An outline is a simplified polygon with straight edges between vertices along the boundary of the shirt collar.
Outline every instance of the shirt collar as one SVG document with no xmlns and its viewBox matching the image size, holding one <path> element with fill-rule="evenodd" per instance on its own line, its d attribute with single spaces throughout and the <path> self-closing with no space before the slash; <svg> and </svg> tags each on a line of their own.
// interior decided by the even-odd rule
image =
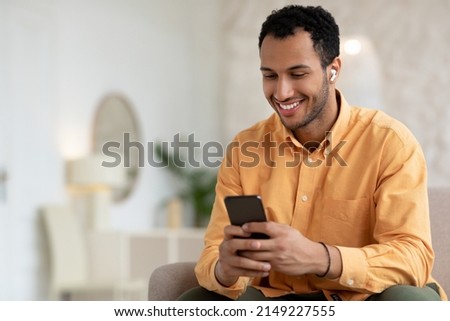
<svg viewBox="0 0 450 321">
<path fill-rule="evenodd" d="M 342 140 L 345 134 L 348 129 L 349 124 L 351 115 L 351 108 L 343 95 L 340 91 L 336 89 L 336 96 L 339 108 L 339 113 L 338 117 L 327 136 L 326 139 L 328 142 L 330 148 L 330 151 L 334 149 Z"/>
</svg>

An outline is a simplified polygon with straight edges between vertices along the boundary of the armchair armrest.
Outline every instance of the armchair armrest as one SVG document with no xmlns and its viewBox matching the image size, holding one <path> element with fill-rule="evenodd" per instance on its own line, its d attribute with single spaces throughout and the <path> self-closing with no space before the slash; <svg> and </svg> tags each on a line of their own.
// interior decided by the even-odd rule
<svg viewBox="0 0 450 321">
<path fill-rule="evenodd" d="M 148 300 L 153 301 L 174 301 L 183 293 L 189 289 L 198 286 L 198 282 L 194 273 L 195 262 L 179 262 L 162 265 L 153 271 L 149 280 L 148 296 Z"/>
</svg>

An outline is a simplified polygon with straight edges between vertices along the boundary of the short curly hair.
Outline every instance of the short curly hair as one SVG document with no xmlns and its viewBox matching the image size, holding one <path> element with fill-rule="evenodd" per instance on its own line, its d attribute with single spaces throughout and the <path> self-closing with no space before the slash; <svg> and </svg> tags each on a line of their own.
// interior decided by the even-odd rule
<svg viewBox="0 0 450 321">
<path fill-rule="evenodd" d="M 262 25 L 261 31 L 259 37 L 258 46 L 260 50 L 265 37 L 270 34 L 278 39 L 283 39 L 294 34 L 298 27 L 309 33 L 313 42 L 314 48 L 319 55 L 321 60 L 321 64 L 324 69 L 327 66 L 340 54 L 339 49 L 340 44 L 339 35 L 339 28 L 331 14 L 320 6 L 311 6 L 289 5 L 279 10 L 275 10 L 270 14 Z"/>
</svg>

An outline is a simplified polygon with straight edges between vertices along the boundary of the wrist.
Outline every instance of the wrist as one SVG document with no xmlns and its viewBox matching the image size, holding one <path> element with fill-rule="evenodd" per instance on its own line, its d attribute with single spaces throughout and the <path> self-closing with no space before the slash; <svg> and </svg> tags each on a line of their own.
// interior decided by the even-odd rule
<svg viewBox="0 0 450 321">
<path fill-rule="evenodd" d="M 236 283 L 238 279 L 237 277 L 225 277 L 219 260 L 216 264 L 215 266 L 214 273 L 215 278 L 220 285 L 225 287 L 229 287 Z"/>
<path fill-rule="evenodd" d="M 338 248 L 334 246 L 328 245 L 322 242 L 318 242 L 318 253 L 321 253 L 320 258 L 318 261 L 318 266 L 316 269 L 316 276 L 322 278 L 335 279 L 340 277 L 342 273 L 342 260 L 340 252 Z"/>
<path fill-rule="evenodd" d="M 317 277 L 322 278 L 326 277 L 329 273 L 331 268 L 332 261 L 329 248 L 328 247 L 325 243 L 321 242 L 317 242 L 321 245 L 322 251 L 324 251 L 325 255 L 325 264 L 321 264 L 321 269 L 323 270 L 316 274 Z"/>
<path fill-rule="evenodd" d="M 332 265 L 331 263 L 329 274 L 328 272 L 327 278 L 331 279 L 335 279 L 340 277 L 342 273 L 342 261 L 341 254 L 338 248 L 334 246 L 328 246 L 328 247 L 330 254 Z"/>
</svg>

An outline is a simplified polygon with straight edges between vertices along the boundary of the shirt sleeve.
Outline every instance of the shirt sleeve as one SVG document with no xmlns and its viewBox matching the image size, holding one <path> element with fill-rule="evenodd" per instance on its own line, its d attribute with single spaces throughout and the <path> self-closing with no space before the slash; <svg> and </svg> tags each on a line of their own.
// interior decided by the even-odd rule
<svg viewBox="0 0 450 321">
<path fill-rule="evenodd" d="M 218 175 L 215 200 L 210 220 L 205 235 L 205 244 L 195 269 L 196 276 L 201 286 L 211 291 L 213 291 L 233 299 L 238 297 L 245 292 L 247 285 L 251 279 L 247 277 L 240 277 L 236 283 L 229 287 L 225 287 L 218 282 L 214 275 L 215 266 L 218 260 L 219 252 L 219 247 L 223 240 L 224 236 L 223 230 L 225 226 L 230 224 L 224 203 L 224 197 L 228 195 L 238 195 L 242 194 L 242 189 L 239 174 L 239 160 L 238 151 L 233 149 L 233 143 L 231 143 L 226 156 L 219 170 Z"/>
<path fill-rule="evenodd" d="M 380 157 L 379 176 L 374 198 L 375 206 L 375 220 L 373 224 L 373 234 L 374 244 L 359 248 L 353 248 L 338 246 L 341 254 L 343 268 L 339 283 L 358 292 L 373 293 L 378 293 L 393 285 L 400 284 L 423 286 L 430 280 L 433 263 L 434 255 L 431 245 L 431 238 L 428 203 L 426 167 L 424 156 L 420 146 L 412 135 L 399 136 L 393 132 L 390 139 L 386 140 Z"/>
</svg>

